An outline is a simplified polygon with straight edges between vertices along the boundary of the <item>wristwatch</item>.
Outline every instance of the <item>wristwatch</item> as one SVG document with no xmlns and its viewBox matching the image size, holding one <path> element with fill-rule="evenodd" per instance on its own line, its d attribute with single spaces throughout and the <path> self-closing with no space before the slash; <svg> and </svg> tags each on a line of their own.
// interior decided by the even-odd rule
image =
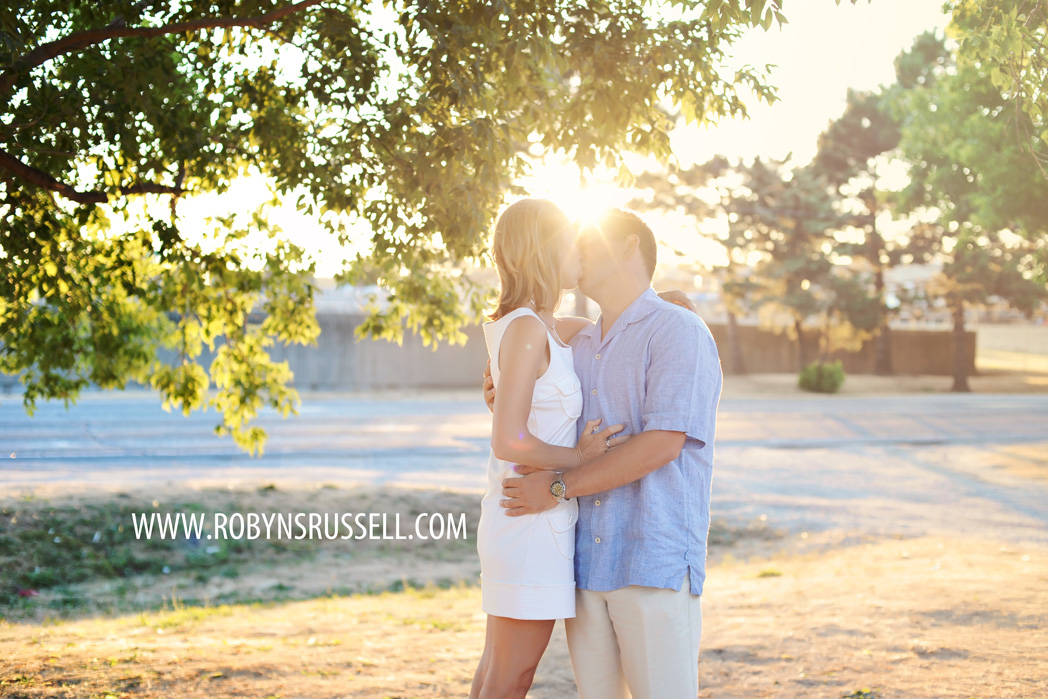
<svg viewBox="0 0 1048 699">
<path fill-rule="evenodd" d="M 566 486 L 562 478 L 562 472 L 555 472 L 557 477 L 550 485 L 550 494 L 559 502 L 563 502 L 566 498 Z"/>
</svg>

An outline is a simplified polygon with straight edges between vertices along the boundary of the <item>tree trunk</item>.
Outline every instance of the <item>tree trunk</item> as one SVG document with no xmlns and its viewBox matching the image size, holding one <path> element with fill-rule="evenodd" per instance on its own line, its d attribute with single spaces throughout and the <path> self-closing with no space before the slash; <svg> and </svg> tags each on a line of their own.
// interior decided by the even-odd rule
<svg viewBox="0 0 1048 699">
<path fill-rule="evenodd" d="M 737 319 L 734 313 L 727 311 L 728 325 L 727 329 L 728 335 L 729 370 L 734 375 L 745 375 L 747 372 L 738 333 L 738 328 Z"/>
<path fill-rule="evenodd" d="M 805 338 L 801 320 L 795 318 L 794 327 L 797 339 L 797 348 L 798 372 L 802 371 L 807 366 L 806 357 Z"/>
<path fill-rule="evenodd" d="M 890 315 L 885 311 L 874 339 L 875 364 L 874 369 L 875 375 L 886 376 L 893 374 L 891 347 Z M 878 266 L 875 278 L 875 291 L 878 298 L 884 303 L 884 279 L 883 268 Z"/>
<path fill-rule="evenodd" d="M 889 376 L 894 374 L 891 350 L 892 341 L 891 330 L 888 324 L 886 323 L 878 330 L 874 340 L 875 363 L 874 374 L 881 376 Z"/>
<path fill-rule="evenodd" d="M 822 324 L 818 332 L 818 350 L 817 361 L 821 364 L 829 362 L 829 355 L 830 349 L 829 345 L 830 329 L 830 321 L 829 312 L 825 311 L 822 315 Z"/>
<path fill-rule="evenodd" d="M 967 369 L 967 355 L 965 337 L 965 328 L 964 305 L 963 301 L 958 301 L 952 310 L 954 324 L 953 329 L 953 376 L 954 380 L 952 391 L 957 392 L 970 392 Z"/>
</svg>

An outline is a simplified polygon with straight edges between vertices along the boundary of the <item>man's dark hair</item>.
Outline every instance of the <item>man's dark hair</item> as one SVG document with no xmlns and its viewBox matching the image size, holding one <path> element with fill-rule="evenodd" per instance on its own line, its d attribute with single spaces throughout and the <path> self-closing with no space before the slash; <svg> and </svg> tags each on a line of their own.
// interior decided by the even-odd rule
<svg viewBox="0 0 1048 699">
<path fill-rule="evenodd" d="M 615 208 L 607 210 L 601 214 L 597 222 L 602 234 L 619 239 L 624 239 L 630 235 L 637 235 L 639 239 L 639 249 L 644 260 L 650 281 L 653 277 L 657 260 L 657 244 L 652 230 L 636 212 L 626 209 Z"/>
</svg>

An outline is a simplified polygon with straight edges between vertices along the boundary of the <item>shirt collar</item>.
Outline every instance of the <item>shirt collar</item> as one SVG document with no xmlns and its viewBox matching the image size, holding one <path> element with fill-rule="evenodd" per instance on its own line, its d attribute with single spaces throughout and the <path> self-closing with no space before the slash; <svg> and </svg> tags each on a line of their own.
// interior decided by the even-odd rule
<svg viewBox="0 0 1048 699">
<path fill-rule="evenodd" d="M 586 327 L 577 334 L 580 336 L 585 335 L 602 344 L 630 324 L 640 321 L 656 310 L 660 299 L 650 286 L 636 298 L 620 315 L 602 341 L 600 337 L 603 314 L 599 316 L 594 324 Z"/>
<path fill-rule="evenodd" d="M 624 327 L 632 323 L 640 321 L 658 308 L 659 298 L 652 288 L 648 287 L 645 291 L 640 294 L 622 313 L 616 322 Z"/>
<path fill-rule="evenodd" d="M 596 323 L 592 323 L 581 330 L 572 338 L 571 344 L 573 345 L 584 337 L 595 340 L 599 340 L 599 330 L 600 326 L 599 321 Z"/>
</svg>

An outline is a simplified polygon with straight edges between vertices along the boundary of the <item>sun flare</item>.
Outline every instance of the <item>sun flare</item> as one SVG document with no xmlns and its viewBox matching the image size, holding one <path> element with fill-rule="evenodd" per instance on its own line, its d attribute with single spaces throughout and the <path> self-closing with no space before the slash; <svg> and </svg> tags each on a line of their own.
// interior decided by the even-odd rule
<svg viewBox="0 0 1048 699">
<path fill-rule="evenodd" d="M 572 219 L 584 222 L 595 218 L 605 209 L 627 206 L 630 194 L 614 183 L 614 173 L 598 171 L 583 178 L 578 167 L 567 161 L 552 161 L 536 165 L 531 175 L 521 181 L 522 186 L 530 192 L 530 196 L 552 200 Z"/>
</svg>

